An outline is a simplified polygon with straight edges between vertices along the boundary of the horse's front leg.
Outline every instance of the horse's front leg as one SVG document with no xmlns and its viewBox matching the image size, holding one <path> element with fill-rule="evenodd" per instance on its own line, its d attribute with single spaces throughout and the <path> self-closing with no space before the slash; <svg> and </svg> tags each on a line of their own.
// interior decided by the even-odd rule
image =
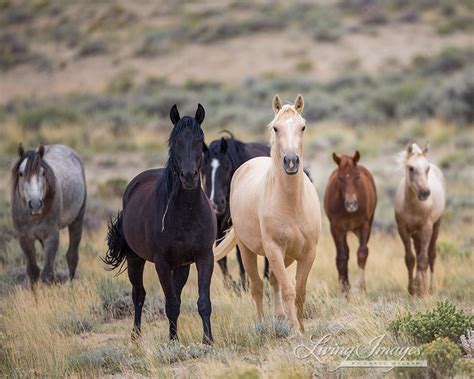
<svg viewBox="0 0 474 379">
<path fill-rule="evenodd" d="M 55 280 L 54 269 L 54 263 L 56 255 L 59 245 L 59 230 L 50 235 L 43 241 L 43 245 L 45 253 L 45 261 L 43 269 L 41 273 L 41 280 L 46 283 L 51 283 Z"/>
<path fill-rule="evenodd" d="M 349 250 L 346 239 L 347 233 L 338 229 L 331 224 L 331 232 L 336 248 L 336 264 L 339 276 L 339 280 L 340 286 L 342 292 L 347 294 L 350 289 L 348 274 L 348 268 Z"/>
<path fill-rule="evenodd" d="M 27 267 L 27 274 L 29 278 L 31 283 L 30 283 L 32 288 L 37 282 L 39 278 L 40 273 L 40 269 L 37 263 L 36 254 L 34 243 L 34 240 L 26 237 L 20 237 L 19 240 L 20 246 L 25 255 L 26 259 Z"/>
<path fill-rule="evenodd" d="M 405 251 L 405 261 L 408 273 L 408 291 L 410 295 L 415 295 L 415 285 L 414 281 L 413 274 L 415 263 L 415 257 L 412 250 L 411 238 L 410 235 L 405 227 L 398 222 L 398 231 L 403 243 Z"/>
<path fill-rule="evenodd" d="M 166 261 L 155 258 L 155 267 L 159 277 L 160 283 L 162 287 L 164 293 L 165 299 L 165 312 L 169 321 L 169 336 L 170 340 L 178 340 L 177 331 L 177 321 L 179 314 L 179 310 L 180 306 L 175 291 L 172 272 L 170 265 Z"/>
<path fill-rule="evenodd" d="M 368 246 L 368 242 L 370 234 L 370 222 L 366 222 L 358 231 L 359 247 L 357 252 L 359 272 L 359 283 L 358 283 L 360 290 L 366 292 L 365 277 L 365 267 L 367 259 L 369 252 Z"/>
<path fill-rule="evenodd" d="M 214 262 L 212 248 L 209 251 L 196 258 L 196 263 L 198 275 L 198 285 L 199 297 L 197 302 L 199 314 L 202 320 L 203 328 L 203 338 L 202 342 L 206 344 L 212 344 L 213 340 L 210 316 L 211 318 L 212 308 L 210 297 L 210 288 L 212 275 L 214 266 Z"/>
<path fill-rule="evenodd" d="M 307 280 L 310 272 L 313 265 L 316 254 L 316 250 L 315 246 L 311 246 L 304 254 L 303 259 L 297 262 L 296 283 L 296 304 L 298 321 L 300 326 L 300 331 L 304 333 L 303 315 L 306 292 Z"/>
<path fill-rule="evenodd" d="M 417 270 L 416 274 L 417 294 L 420 296 L 425 296 L 427 288 L 426 281 L 427 272 L 428 264 L 428 250 L 430 243 L 433 231 L 433 224 L 429 223 L 424 226 L 420 235 L 420 251 L 417 257 Z"/>
</svg>

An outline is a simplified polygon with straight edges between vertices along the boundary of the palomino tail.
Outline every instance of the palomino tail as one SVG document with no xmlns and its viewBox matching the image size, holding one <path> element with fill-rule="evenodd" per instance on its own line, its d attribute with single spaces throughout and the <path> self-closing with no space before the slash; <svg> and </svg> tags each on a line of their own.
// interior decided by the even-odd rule
<svg viewBox="0 0 474 379">
<path fill-rule="evenodd" d="M 215 246 L 213 250 L 214 252 L 214 257 L 215 261 L 217 261 L 225 257 L 226 256 L 235 248 L 237 244 L 235 235 L 234 230 L 232 227 L 226 234 L 225 238 L 222 241 L 219 245 Z"/>
<path fill-rule="evenodd" d="M 122 228 L 123 215 L 120 211 L 114 221 L 111 217 L 108 224 L 108 229 L 107 240 L 108 250 L 105 257 L 101 260 L 109 266 L 111 266 L 106 269 L 110 271 L 120 267 L 119 271 L 117 275 L 126 270 L 121 268 L 124 265 L 126 257 L 126 253 L 129 248 L 124 236 Z"/>
</svg>

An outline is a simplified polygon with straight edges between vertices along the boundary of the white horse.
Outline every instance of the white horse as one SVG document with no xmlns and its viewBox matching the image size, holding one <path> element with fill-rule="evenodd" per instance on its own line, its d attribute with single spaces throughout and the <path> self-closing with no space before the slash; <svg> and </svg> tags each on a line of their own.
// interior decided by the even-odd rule
<svg viewBox="0 0 474 379">
<path fill-rule="evenodd" d="M 399 233 L 405 247 L 405 261 L 408 271 L 408 290 L 411 295 L 417 294 L 423 296 L 426 291 L 426 272 L 429 263 L 431 273 L 430 280 L 430 291 L 434 290 L 434 267 L 436 255 L 436 242 L 438 235 L 442 216 L 445 208 L 446 198 L 446 186 L 442 172 L 437 166 L 427 160 L 428 142 L 422 151 L 416 143 L 410 143 L 405 151 L 401 153 L 401 162 L 405 169 L 405 175 L 401 180 L 395 198 L 395 216 Z M 411 239 L 413 239 L 416 255 L 417 269 L 416 280 L 412 277 L 415 264 L 415 257 L 412 251 Z"/>
</svg>

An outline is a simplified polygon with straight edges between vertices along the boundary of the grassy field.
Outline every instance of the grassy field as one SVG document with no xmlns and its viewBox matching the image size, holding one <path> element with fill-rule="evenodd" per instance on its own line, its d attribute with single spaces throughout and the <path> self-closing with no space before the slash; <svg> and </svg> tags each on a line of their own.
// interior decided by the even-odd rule
<svg viewBox="0 0 474 379">
<path fill-rule="evenodd" d="M 321 363 L 314 358 L 300 359 L 295 354 L 295 348 L 331 333 L 339 346 L 365 345 L 382 334 L 386 346 L 417 346 L 438 376 L 473 377 L 474 365 L 458 338 L 473 323 L 474 305 L 474 141 L 472 1 L 379 2 L 346 0 L 305 2 L 253 1 L 186 2 L 182 1 L 139 2 L 124 0 L 114 3 L 85 0 L 75 3 L 51 0 L 0 0 L 0 376 L 18 377 L 214 377 L 227 378 L 388 377 L 422 377 L 429 370 L 351 368 L 332 373 L 338 358 Z M 305 159 L 321 201 L 329 175 L 334 168 L 331 153 L 361 151 L 361 162 L 373 172 L 377 186 L 378 200 L 366 271 L 367 293 L 354 292 L 349 299 L 339 293 L 334 248 L 325 214 L 316 259 L 308 282 L 304 336 L 295 338 L 285 321 L 273 319 L 269 285 L 265 282 L 265 322 L 257 325 L 254 305 L 248 293 L 238 294 L 225 288 L 219 268 L 215 268 L 212 287 L 214 346 L 201 345 L 201 322 L 197 312 L 197 285 L 194 267 L 184 292 L 179 328 L 180 343 L 169 343 L 163 296 L 155 270 L 148 264 L 145 271 L 146 298 L 142 340 L 132 343 L 131 287 L 125 274 L 117 277 L 105 270 L 100 258 L 106 252 L 106 220 L 120 208 L 122 190 L 129 180 L 145 168 L 162 166 L 166 160 L 166 142 L 171 126 L 168 116 L 169 108 L 177 102 L 181 114 L 194 114 L 198 101 L 204 105 L 207 115 L 203 126 L 207 143 L 221 136 L 220 131 L 228 128 L 242 141 L 269 141 L 267 123 L 272 119 L 271 100 L 276 92 L 291 102 L 300 91 L 305 97 Z M 10 169 L 19 142 L 30 148 L 42 143 L 65 143 L 76 149 L 84 160 L 89 191 L 77 281 L 66 281 L 67 233 L 63 232 L 55 269 L 61 284 L 39 287 L 35 295 L 29 289 L 24 259 L 11 224 L 9 204 Z M 395 157 L 411 141 L 431 144 L 429 159 L 441 167 L 447 182 L 448 200 L 438 242 L 435 293 L 423 299 L 409 298 L 403 247 L 396 231 L 393 208 L 394 195 L 402 174 Z M 352 285 L 357 284 L 356 242 L 352 236 L 349 275 Z M 439 301 L 450 301 L 460 312 L 450 310 L 435 318 Z M 239 275 L 234 254 L 229 255 L 233 278 Z M 409 312 L 419 312 L 411 322 L 401 318 Z M 435 337 L 451 337 L 450 343 Z"/>
</svg>

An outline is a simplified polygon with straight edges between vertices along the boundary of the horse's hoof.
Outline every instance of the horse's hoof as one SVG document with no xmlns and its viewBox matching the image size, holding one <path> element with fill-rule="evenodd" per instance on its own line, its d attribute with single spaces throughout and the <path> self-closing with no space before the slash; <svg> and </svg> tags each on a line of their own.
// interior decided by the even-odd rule
<svg viewBox="0 0 474 379">
<path fill-rule="evenodd" d="M 133 328 L 131 334 L 131 339 L 134 343 L 135 342 L 139 340 L 140 340 L 141 336 L 141 330 L 137 328 Z"/>
<path fill-rule="evenodd" d="M 212 337 L 203 336 L 202 340 L 202 344 L 208 345 L 212 345 L 214 341 L 213 342 L 213 337 L 211 336 Z"/>
</svg>

